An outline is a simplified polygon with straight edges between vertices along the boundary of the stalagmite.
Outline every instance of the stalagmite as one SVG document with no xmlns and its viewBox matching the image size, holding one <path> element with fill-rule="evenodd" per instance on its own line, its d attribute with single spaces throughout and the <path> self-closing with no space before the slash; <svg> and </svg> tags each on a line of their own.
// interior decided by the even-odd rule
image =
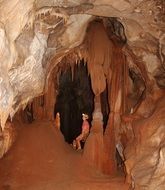
<svg viewBox="0 0 165 190">
<path fill-rule="evenodd" d="M 92 125 L 89 137 L 88 137 L 85 145 L 85 149 L 83 155 L 83 159 L 85 163 L 94 167 L 95 168 L 97 168 L 97 170 L 102 171 L 103 163 L 103 146 L 104 148 L 103 141 L 103 117 L 101 111 L 100 96 L 95 96 L 94 105 L 95 108 L 94 109 L 93 116 Z"/>
</svg>

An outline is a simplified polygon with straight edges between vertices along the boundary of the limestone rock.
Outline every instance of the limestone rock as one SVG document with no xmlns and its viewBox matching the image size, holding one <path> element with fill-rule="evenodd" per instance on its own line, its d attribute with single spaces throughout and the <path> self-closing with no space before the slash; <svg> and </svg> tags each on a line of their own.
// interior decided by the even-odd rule
<svg viewBox="0 0 165 190">
<path fill-rule="evenodd" d="M 7 122 L 5 126 L 5 127 L 4 131 L 0 134 L 0 158 L 2 158 L 10 148 L 12 145 L 15 139 L 16 135 L 15 129 L 13 124 L 12 124 L 8 122 Z"/>
</svg>

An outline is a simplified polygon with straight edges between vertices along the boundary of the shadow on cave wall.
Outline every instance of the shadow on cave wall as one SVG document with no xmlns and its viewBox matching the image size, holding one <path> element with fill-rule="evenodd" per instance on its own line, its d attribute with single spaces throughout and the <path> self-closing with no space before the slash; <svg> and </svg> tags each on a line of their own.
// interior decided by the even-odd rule
<svg viewBox="0 0 165 190">
<path fill-rule="evenodd" d="M 74 69 L 74 73 L 72 77 L 71 67 L 61 73 L 61 75 L 59 79 L 59 91 L 56 102 L 54 112 L 56 116 L 57 111 L 58 112 L 60 113 L 61 123 L 61 131 L 63 134 L 65 139 L 68 143 L 72 143 L 73 139 L 74 139 L 81 133 L 82 117 L 82 113 L 87 113 L 89 116 L 89 121 L 93 120 L 92 119 L 92 115 L 94 103 L 94 95 L 91 88 L 91 83 L 86 64 L 85 65 L 83 59 L 79 64 L 75 64 Z"/>
</svg>

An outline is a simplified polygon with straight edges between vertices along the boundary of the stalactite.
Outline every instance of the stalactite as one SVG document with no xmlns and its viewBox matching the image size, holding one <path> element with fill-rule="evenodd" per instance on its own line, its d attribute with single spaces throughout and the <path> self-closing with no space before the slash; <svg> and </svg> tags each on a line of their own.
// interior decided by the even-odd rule
<svg viewBox="0 0 165 190">
<path fill-rule="evenodd" d="M 107 69 L 109 66 L 111 59 L 111 44 L 110 40 L 109 40 L 104 27 L 102 23 L 97 21 L 92 23 L 91 24 L 87 32 L 87 34 L 86 39 L 87 37 L 86 44 L 87 49 L 85 55 L 86 56 L 87 54 L 88 60 L 88 70 L 90 74 L 91 78 L 92 88 L 95 95 L 98 95 L 105 90 L 106 86 L 106 80 L 105 76 L 107 75 Z"/>
</svg>

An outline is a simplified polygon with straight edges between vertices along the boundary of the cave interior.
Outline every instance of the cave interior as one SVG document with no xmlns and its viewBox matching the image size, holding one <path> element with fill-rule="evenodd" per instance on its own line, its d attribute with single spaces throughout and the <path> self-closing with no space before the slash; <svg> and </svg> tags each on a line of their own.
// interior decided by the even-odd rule
<svg viewBox="0 0 165 190">
<path fill-rule="evenodd" d="M 62 142 L 71 149 L 72 153 L 80 156 L 85 166 L 94 168 L 103 175 L 108 176 L 120 175 L 123 181 L 117 189 L 124 184 L 129 185 L 124 189 L 147 190 L 164 190 L 165 184 L 165 140 L 165 81 L 164 46 L 155 42 L 157 38 L 147 33 L 140 32 L 139 38 L 134 37 L 136 36 L 133 29 L 129 34 L 128 29 L 129 22 L 123 23 L 121 17 L 116 16 L 98 15 L 87 16 L 85 22 L 80 31 L 74 34 L 67 33 L 67 27 L 75 28 L 73 19 L 67 24 L 67 17 L 61 16 L 62 9 L 55 7 L 56 14 L 53 14 L 54 9 L 47 11 L 40 11 L 35 19 L 34 26 L 25 25 L 22 31 L 14 41 L 17 51 L 17 62 L 7 71 L 9 76 L 9 83 L 4 73 L 0 71 L 0 86 L 6 100 L 2 99 L 0 93 L 0 119 L 1 123 L 0 140 L 0 169 L 5 173 L 8 166 L 6 159 L 12 154 L 12 149 L 16 149 L 17 142 L 20 138 L 18 133 L 22 134 L 21 130 L 31 130 L 30 126 L 39 133 L 40 124 L 47 122 L 56 132 L 60 137 Z M 85 142 L 82 142 L 83 149 L 79 151 L 73 149 L 72 144 L 74 140 L 81 133 L 83 120 L 82 116 L 83 112 L 89 116 L 88 120 L 90 127 L 90 132 Z M 72 14 L 76 11 L 81 11 L 82 5 L 73 9 L 64 9 L 68 14 Z M 6 178 L 1 171 L 0 175 L 5 182 Z M 84 9 L 91 9 L 87 5 L 83 4 Z M 60 113 L 60 118 L 57 122 L 57 113 Z M 48 51 L 44 50 L 46 41 Z M 2 185 L 3 189 L 8 188 L 8 186 Z M 75 35 L 75 39 L 72 42 L 72 37 L 70 37 Z M 75 186 L 70 189 L 80 189 Z M 41 21 L 46 25 L 40 26 Z M 12 54 L 13 49 L 11 48 L 9 54 Z M 130 29 L 134 27 L 130 20 L 131 24 Z M 23 66 L 20 63 L 25 59 Z M 21 190 L 22 186 L 15 188 Z M 9 52 L 2 51 L 5 55 Z M 49 26 L 45 30 L 44 26 Z M 26 58 L 30 51 L 30 56 Z M 6 72 L 2 64 L 2 69 Z M 0 23 L 0 29 L 3 28 Z M 2 36 L 0 32 L 0 41 Z M 51 187 L 46 190 L 51 190 Z M 40 55 L 43 56 L 41 60 Z"/>
</svg>

